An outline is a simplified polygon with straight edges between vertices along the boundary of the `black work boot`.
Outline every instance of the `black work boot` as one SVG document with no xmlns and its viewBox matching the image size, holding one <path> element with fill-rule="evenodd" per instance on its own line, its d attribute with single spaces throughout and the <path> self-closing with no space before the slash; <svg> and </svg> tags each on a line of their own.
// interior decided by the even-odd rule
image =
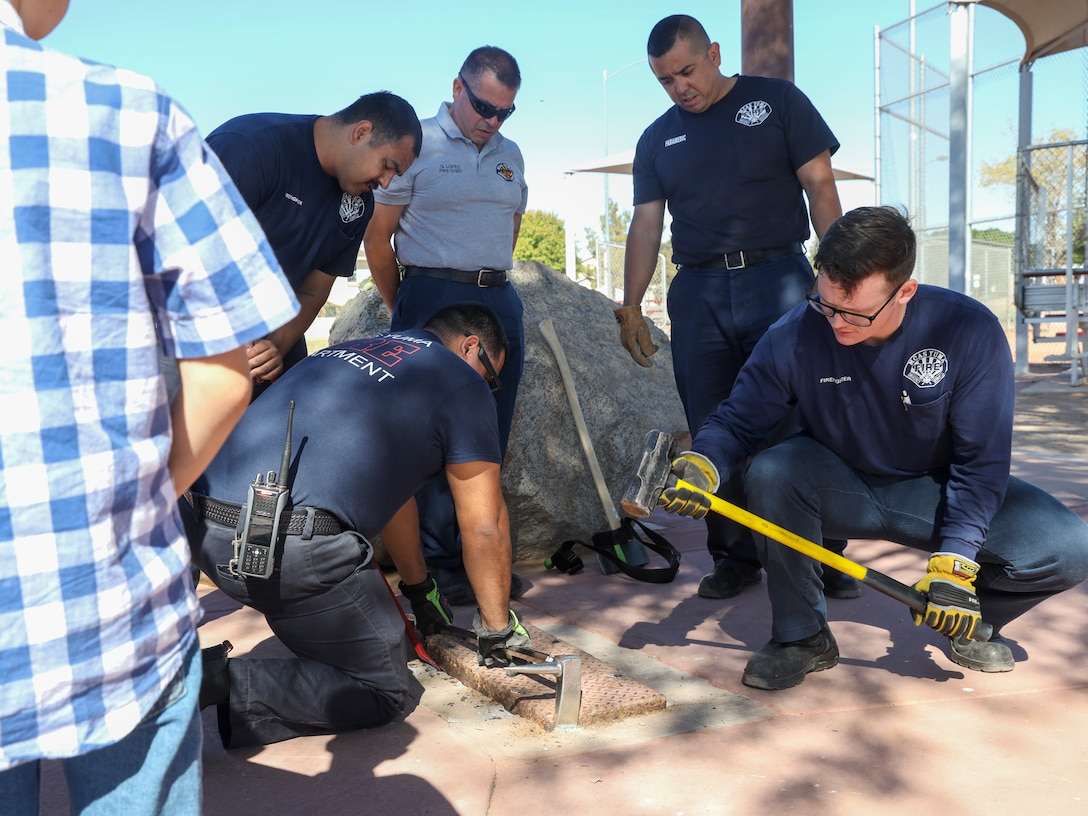
<svg viewBox="0 0 1088 816">
<path fill-rule="evenodd" d="M 701 579 L 697 592 L 699 597 L 711 599 L 724 599 L 738 596 L 745 588 L 758 584 L 761 580 L 762 572 L 758 567 L 753 570 L 744 570 L 724 562 L 716 565 L 713 571 L 707 574 Z"/>
<path fill-rule="evenodd" d="M 827 566 L 822 566 L 823 593 L 826 597 L 836 599 L 852 599 L 860 597 L 861 589 L 857 580 L 846 574 Z"/>
<path fill-rule="evenodd" d="M 749 660 L 742 676 L 742 682 L 751 687 L 768 690 L 779 690 L 799 685 L 808 673 L 831 668 L 837 664 L 839 655 L 837 644 L 826 624 L 817 634 L 798 641 L 781 643 L 772 639 Z"/>
<path fill-rule="evenodd" d="M 199 694 L 199 706 L 201 710 L 213 705 L 229 702 L 229 675 L 227 654 L 234 648 L 230 642 L 226 640 L 220 644 L 202 649 L 202 660 L 203 676 Z"/>
<path fill-rule="evenodd" d="M 960 637 L 950 638 L 949 658 L 956 664 L 979 672 L 1007 672 L 1013 670 L 1015 664 L 1011 650 L 1005 641 L 999 636 L 995 636 L 986 642 L 975 641 Z"/>
</svg>

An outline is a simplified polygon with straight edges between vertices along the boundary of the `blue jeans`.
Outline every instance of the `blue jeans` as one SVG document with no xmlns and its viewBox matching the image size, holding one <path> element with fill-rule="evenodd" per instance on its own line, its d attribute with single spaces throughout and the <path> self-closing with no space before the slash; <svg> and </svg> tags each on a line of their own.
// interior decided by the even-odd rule
<svg viewBox="0 0 1088 816">
<path fill-rule="evenodd" d="M 194 636 L 182 667 L 154 708 L 134 731 L 116 743 L 82 755 L 61 760 L 67 782 L 72 813 L 84 816 L 198 816 L 201 812 L 201 770 L 202 730 L 197 703 L 201 679 L 201 665 L 197 640 Z M 37 816 L 39 808 L 40 761 L 31 761 L 0 773 L 0 811 L 21 816 Z"/>
<path fill-rule="evenodd" d="M 745 475 L 750 511 L 808 540 L 819 541 L 822 537 L 888 540 L 930 553 L 940 550 L 939 530 L 947 472 L 939 472 L 907 477 L 870 475 L 856 470 L 811 437 L 798 434 L 755 456 Z M 992 521 L 984 545 L 976 556 L 981 568 L 975 583 L 983 617 L 996 631 L 1045 599 L 1088 579 L 1088 524 L 1048 493 L 1015 477 L 1010 477 L 1005 499 Z M 827 623 L 819 563 L 788 547 L 756 534 L 756 544 L 767 573 L 768 591 L 772 607 L 772 638 L 782 643 L 810 637 Z"/>
<path fill-rule="evenodd" d="M 814 275 L 808 260 L 802 254 L 742 269 L 679 270 L 668 291 L 668 307 L 672 328 L 671 345 L 676 386 L 685 411 L 690 434 L 694 437 L 710 415 L 730 393 L 739 371 L 771 324 L 802 301 L 812 286 Z M 716 564 L 726 564 L 745 571 L 759 570 L 760 565 L 751 532 L 744 526 L 716 514 L 707 515 L 707 547 Z M 717 495 L 730 502 L 745 507 L 744 485 L 739 475 L 722 484 Z"/>
<path fill-rule="evenodd" d="M 523 305 L 512 283 L 508 281 L 501 286 L 486 287 L 419 276 L 407 278 L 401 282 L 391 319 L 391 331 L 422 327 L 430 316 L 441 307 L 459 302 L 476 302 L 487 306 L 495 312 L 507 336 L 509 349 L 499 377 L 502 388 L 495 394 L 501 453 L 505 457 L 511 431 L 516 399 L 524 363 Z M 461 541 L 452 499 L 445 474 L 440 472 L 416 494 L 420 520 L 421 543 L 427 565 L 456 570 L 462 565 Z"/>
</svg>

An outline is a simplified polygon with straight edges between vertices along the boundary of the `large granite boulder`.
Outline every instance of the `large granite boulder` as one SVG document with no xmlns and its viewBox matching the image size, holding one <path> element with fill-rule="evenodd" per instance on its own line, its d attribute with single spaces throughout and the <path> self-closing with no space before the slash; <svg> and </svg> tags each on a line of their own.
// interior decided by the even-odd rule
<svg viewBox="0 0 1088 816">
<path fill-rule="evenodd" d="M 620 344 L 613 301 L 536 262 L 518 262 L 511 276 L 525 307 L 526 358 L 503 476 L 503 487 L 510 515 L 515 559 L 545 558 L 567 538 L 587 539 L 595 532 L 607 529 L 608 523 L 579 438 L 557 363 L 538 326 L 549 317 L 567 358 L 589 435 L 613 500 L 617 506 L 647 432 L 654 427 L 682 434 L 687 429 L 682 408 L 675 388 L 669 339 L 658 327 L 650 328 L 654 341 L 660 348 L 649 369 L 638 366 Z M 389 315 L 376 291 L 370 290 L 346 304 L 330 331 L 330 343 L 378 334 L 389 329 Z"/>
</svg>

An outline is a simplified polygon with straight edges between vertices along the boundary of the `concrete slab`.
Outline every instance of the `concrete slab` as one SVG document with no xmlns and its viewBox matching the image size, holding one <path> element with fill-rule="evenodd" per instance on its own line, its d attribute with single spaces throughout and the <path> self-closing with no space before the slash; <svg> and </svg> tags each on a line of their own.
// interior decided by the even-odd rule
<svg viewBox="0 0 1088 816">
<path fill-rule="evenodd" d="M 829 601 L 831 624 L 842 653 L 840 664 L 785 692 L 759 692 L 739 683 L 743 665 L 769 636 L 769 605 L 762 585 L 724 602 L 696 598 L 697 581 L 710 566 L 701 523 L 657 513 L 651 520 L 683 554 L 679 575 L 671 585 L 644 585 L 620 575 L 602 575 L 588 552 L 584 572 L 574 577 L 547 571 L 539 564 L 517 565 L 528 588 L 515 610 L 527 622 L 665 696 L 666 708 L 571 732 L 546 732 L 453 678 L 415 661 L 419 705 L 401 722 L 367 732 L 299 739 L 247 751 L 224 752 L 218 741 L 213 710 L 204 712 L 205 813 L 211 816 L 257 813 L 383 816 L 395 813 L 482 816 L 592 812 L 597 816 L 746 816 L 759 813 L 816 816 L 905 816 L 938 811 L 974 816 L 1088 815 L 1088 589 L 1083 585 L 1050 600 L 1005 628 L 1018 662 L 1013 673 L 989 675 L 967 671 L 948 660 L 938 635 L 912 625 L 903 606 L 869 589 L 857 600 Z M 1066 390 L 1026 395 L 1033 423 L 1017 437 L 1014 473 L 1043 486 L 1088 519 L 1088 425 L 1081 420 L 1088 402 Z M 202 586 L 204 645 L 230 638 L 239 653 L 277 655 L 282 648 L 259 617 Z M 853 541 L 846 556 L 909 583 L 922 573 L 923 555 L 885 542 Z M 67 813 L 63 781 L 55 764 L 45 763 L 42 816 Z M 458 608 L 456 623 L 468 627 L 472 609 Z"/>
</svg>

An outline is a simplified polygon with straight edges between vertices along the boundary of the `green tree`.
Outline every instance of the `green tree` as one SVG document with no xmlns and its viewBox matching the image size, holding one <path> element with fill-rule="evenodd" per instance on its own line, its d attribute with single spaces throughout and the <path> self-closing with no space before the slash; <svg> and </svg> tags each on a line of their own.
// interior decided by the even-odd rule
<svg viewBox="0 0 1088 816">
<path fill-rule="evenodd" d="M 1043 268 L 1060 268 L 1066 265 L 1065 215 L 1067 182 L 1067 147 L 1051 149 L 1030 150 L 1030 191 L 1033 211 L 1038 212 L 1045 206 L 1046 215 L 1041 235 L 1033 235 L 1033 249 L 1041 248 L 1041 263 Z M 1084 147 L 1074 147 L 1073 194 L 1078 199 L 1074 202 L 1073 217 L 1074 243 L 1072 265 L 1083 266 L 1085 257 L 1085 208 L 1084 193 L 1088 169 Z M 1017 156 L 1013 154 L 993 163 L 982 163 L 979 182 L 983 186 L 1005 185 L 1015 187 L 1017 179 Z M 1076 140 L 1076 132 L 1067 128 L 1055 128 L 1042 138 L 1041 144 L 1061 144 Z M 1033 258 L 1040 257 L 1033 251 Z"/>
<path fill-rule="evenodd" d="M 537 210 L 528 210 L 522 217 L 518 240 L 514 253 L 515 260 L 537 261 L 561 273 L 566 274 L 565 239 L 564 222 L 554 213 Z"/>
<path fill-rule="evenodd" d="M 598 257 L 597 249 L 603 235 L 608 236 L 602 240 L 607 243 L 616 244 L 625 248 L 628 233 L 633 216 L 632 212 L 625 209 L 621 211 L 616 201 L 609 199 L 609 209 L 607 218 L 603 215 L 599 218 L 601 233 L 586 227 L 584 238 L 591 257 Z M 672 262 L 671 237 L 663 236 L 664 240 L 661 246 L 660 253 L 666 258 L 666 281 L 669 286 L 677 271 L 676 267 Z"/>
<path fill-rule="evenodd" d="M 600 229 L 599 233 L 589 228 L 585 229 L 585 238 L 587 247 L 592 255 L 596 256 L 599 243 L 602 239 L 606 243 L 625 244 L 632 217 L 631 211 L 625 209 L 621 211 L 615 200 L 609 198 L 607 218 L 603 215 L 599 217 Z"/>
</svg>

